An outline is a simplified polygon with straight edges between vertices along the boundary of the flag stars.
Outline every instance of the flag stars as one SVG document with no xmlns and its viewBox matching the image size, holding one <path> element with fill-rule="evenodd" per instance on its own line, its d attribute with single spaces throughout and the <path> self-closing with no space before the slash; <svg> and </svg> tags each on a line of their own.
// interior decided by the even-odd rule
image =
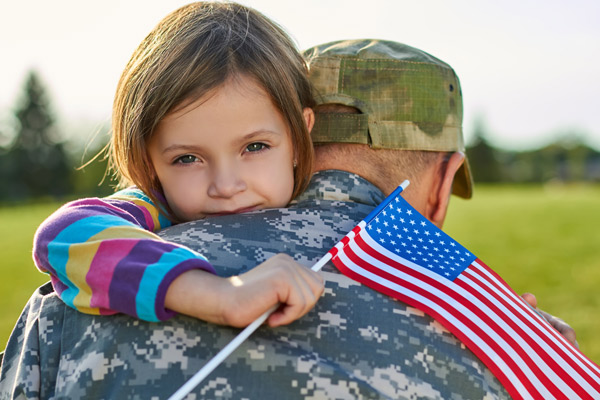
<svg viewBox="0 0 600 400">
<path fill-rule="evenodd" d="M 391 237 L 391 235 L 392 235 L 390 231 L 386 231 L 386 235 L 389 237 Z"/>
<path fill-rule="evenodd" d="M 380 233 L 382 232 L 380 228 L 377 228 L 376 230 L 378 234 L 382 234 Z"/>
<path fill-rule="evenodd" d="M 440 237 L 441 236 L 439 232 L 435 232 L 435 236 L 438 237 Z"/>
<path fill-rule="evenodd" d="M 412 215 L 412 210 L 409 209 L 405 212 L 410 216 Z"/>
<path fill-rule="evenodd" d="M 405 226 L 403 229 L 404 232 L 408 232 L 408 230 Z"/>
<path fill-rule="evenodd" d="M 414 220 L 410 220 L 410 222 L 409 223 L 414 226 L 416 223 Z"/>
<path fill-rule="evenodd" d="M 429 231 L 425 230 L 427 231 L 424 231 L 424 235 L 427 236 L 431 235 L 430 234 Z"/>
<path fill-rule="evenodd" d="M 383 224 L 385 227 L 389 227 L 387 226 L 389 225 L 387 221 L 384 221 Z"/>
</svg>

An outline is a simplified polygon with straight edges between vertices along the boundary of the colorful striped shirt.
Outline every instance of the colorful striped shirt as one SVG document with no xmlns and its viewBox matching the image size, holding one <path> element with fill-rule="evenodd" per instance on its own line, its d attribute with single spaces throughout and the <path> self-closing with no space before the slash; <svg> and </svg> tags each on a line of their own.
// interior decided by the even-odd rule
<svg viewBox="0 0 600 400">
<path fill-rule="evenodd" d="M 187 270 L 199 269 L 214 273 L 214 268 L 202 255 L 184 246 L 163 240 L 154 233 L 172 224 L 161 210 L 140 189 L 130 188 L 118 192 L 106 198 L 88 198 L 67 203 L 44 221 L 35 234 L 33 256 L 38 269 L 50 274 L 54 288 L 66 304 L 84 313 L 105 315 L 123 313 L 148 321 L 166 320 L 176 313 L 166 308 L 164 304 L 167 289 L 174 279 Z"/>
</svg>

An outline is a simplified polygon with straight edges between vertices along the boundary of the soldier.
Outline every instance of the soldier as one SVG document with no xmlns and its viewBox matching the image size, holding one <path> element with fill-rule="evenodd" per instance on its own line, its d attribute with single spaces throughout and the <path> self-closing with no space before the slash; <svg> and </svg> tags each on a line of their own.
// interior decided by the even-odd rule
<svg viewBox="0 0 600 400">
<path fill-rule="evenodd" d="M 451 193 L 470 198 L 472 185 L 462 137 L 462 101 L 459 81 L 451 67 L 429 54 L 395 42 L 368 40 L 333 42 L 306 51 L 312 80 L 318 93 L 317 119 L 313 135 L 316 145 L 316 172 L 307 190 L 288 208 L 211 218 L 179 225 L 162 232 L 162 236 L 209 255 L 219 276 L 239 275 L 276 253 L 285 252 L 304 265 L 311 266 L 405 178 L 413 181 L 405 195 L 415 208 L 441 227 Z M 332 264 L 324 266 L 325 293 L 312 311 L 290 325 L 276 328 L 261 327 L 193 391 L 189 398 L 259 399 L 508 398 L 508 394 L 489 370 L 455 337 L 434 320 L 415 309 L 361 285 L 340 274 Z M 172 394 L 238 334 L 239 330 L 180 316 L 157 325 L 122 315 L 106 317 L 81 314 L 63 304 L 48 284 L 39 289 L 29 301 L 10 338 L 0 377 L 0 399 L 18 397 L 159 399 Z"/>
</svg>

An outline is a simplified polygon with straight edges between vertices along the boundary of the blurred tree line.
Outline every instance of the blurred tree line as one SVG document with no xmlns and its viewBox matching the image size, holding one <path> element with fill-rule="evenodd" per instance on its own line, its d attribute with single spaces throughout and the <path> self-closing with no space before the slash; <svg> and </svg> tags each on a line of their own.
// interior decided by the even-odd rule
<svg viewBox="0 0 600 400">
<path fill-rule="evenodd" d="M 40 77 L 32 70 L 24 83 L 23 92 L 14 109 L 14 134 L 10 137 L 0 129 L 0 202 L 4 203 L 43 198 L 64 199 L 88 196 L 104 196 L 113 192 L 114 183 L 106 175 L 106 160 L 100 157 L 82 168 L 84 161 L 81 156 L 84 150 L 80 148 L 69 151 L 69 144 L 55 126 L 55 118 L 51 109 L 51 103 Z M 466 150 L 475 181 L 489 183 L 542 183 L 555 181 L 562 182 L 600 182 L 600 153 L 574 138 L 557 142 L 536 150 L 516 152 L 494 147 L 488 142 L 485 128 L 480 118 L 475 126 L 474 139 Z M 91 156 L 98 154 L 104 144 L 100 143 L 94 148 L 85 149 L 85 153 Z"/>
<path fill-rule="evenodd" d="M 467 147 L 467 155 L 475 182 L 490 183 L 520 183 L 575 182 L 600 182 L 600 152 L 584 144 L 575 133 L 566 136 L 561 140 L 538 149 L 526 151 L 512 151 L 495 147 L 490 144 L 486 138 L 487 134 L 482 121 L 478 120 L 475 125 L 473 142 Z"/>
<path fill-rule="evenodd" d="M 36 71 L 30 71 L 24 84 L 21 96 L 13 111 L 13 134 L 9 135 L 5 132 L 0 131 L 0 194 L 0 202 L 4 203 L 43 198 L 62 199 L 83 196 L 105 196 L 113 191 L 109 177 L 104 180 L 107 162 L 101 158 L 83 167 L 82 153 L 84 149 L 71 149 L 61 132 L 57 129 L 51 104 L 42 81 Z M 92 156 L 98 153 L 104 145 L 99 145 L 95 148 L 86 149 L 85 153 Z"/>
</svg>

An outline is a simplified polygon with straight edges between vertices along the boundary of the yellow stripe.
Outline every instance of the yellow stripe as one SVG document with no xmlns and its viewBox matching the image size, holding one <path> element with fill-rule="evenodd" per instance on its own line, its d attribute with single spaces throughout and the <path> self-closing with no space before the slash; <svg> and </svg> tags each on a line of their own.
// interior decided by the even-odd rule
<svg viewBox="0 0 600 400">
<path fill-rule="evenodd" d="M 152 218 L 155 227 L 154 232 L 156 232 L 162 228 L 159 221 L 159 215 L 160 213 L 158 208 L 153 204 L 138 198 L 132 195 L 119 194 L 110 196 L 111 199 L 123 200 L 134 204 L 147 210 L 150 214 Z"/>
<path fill-rule="evenodd" d="M 86 277 L 94 257 L 102 241 L 113 239 L 142 239 L 163 240 L 158 236 L 151 232 L 138 227 L 126 226 L 118 226 L 116 227 L 110 227 L 89 238 L 85 243 L 74 244 L 69 247 L 69 257 L 66 266 L 66 273 L 70 280 L 79 288 L 79 292 L 73 300 L 74 306 L 81 312 L 88 314 L 100 315 L 99 308 L 95 308 L 90 307 L 91 299 L 93 292 L 86 280 Z"/>
</svg>

